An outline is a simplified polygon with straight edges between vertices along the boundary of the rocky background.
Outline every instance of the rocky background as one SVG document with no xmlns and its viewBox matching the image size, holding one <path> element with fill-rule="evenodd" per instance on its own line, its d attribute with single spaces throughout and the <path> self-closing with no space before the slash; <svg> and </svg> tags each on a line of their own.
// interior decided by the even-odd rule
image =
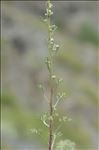
<svg viewBox="0 0 99 150">
<path fill-rule="evenodd" d="M 46 94 L 49 94 L 47 89 L 48 75 L 44 60 L 47 54 L 47 28 L 43 21 L 45 10 L 45 1 L 4 1 L 2 2 L 1 35 L 2 36 L 1 43 L 1 77 L 2 93 L 1 97 L 2 101 L 2 123 L 1 127 L 2 131 L 2 150 L 42 150 L 47 149 L 47 131 L 44 127 L 40 119 L 40 114 L 46 111 L 48 107 L 44 99 L 42 94 L 38 88 L 38 84 L 43 83 L 46 88 Z M 60 103 L 59 112 L 72 118 L 72 121 L 63 125 L 62 130 L 63 134 L 62 139 L 69 139 L 75 142 L 78 150 L 99 150 L 98 142 L 99 136 L 98 128 L 99 130 L 98 115 L 98 88 L 99 68 L 98 64 L 99 36 L 98 34 L 99 30 L 99 14 L 98 10 L 99 2 L 83 2 L 53 1 L 54 7 L 54 15 L 52 19 L 54 23 L 58 26 L 55 36 L 56 40 L 60 45 L 60 51 L 56 59 L 56 74 L 64 79 L 63 89 L 66 93 L 66 99 Z M 34 128 L 44 130 L 40 135 L 36 135 L 32 132 Z"/>
</svg>

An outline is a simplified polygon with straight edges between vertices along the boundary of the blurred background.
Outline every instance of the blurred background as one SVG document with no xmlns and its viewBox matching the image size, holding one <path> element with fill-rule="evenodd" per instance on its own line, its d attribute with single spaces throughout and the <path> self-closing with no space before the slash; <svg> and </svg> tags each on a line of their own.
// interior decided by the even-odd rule
<svg viewBox="0 0 99 150">
<path fill-rule="evenodd" d="M 37 85 L 43 83 L 46 88 L 45 94 L 49 94 L 47 89 L 48 77 L 48 73 L 43 59 L 47 56 L 47 28 L 43 21 L 45 10 L 45 1 L 2 1 L 2 20 L 1 18 L 2 28 L 1 33 L 2 37 L 1 42 L 1 59 L 2 91 L 1 99 L 2 103 L 1 129 L 2 135 L 2 150 L 47 150 L 47 130 L 42 123 L 39 116 L 48 109 L 48 106 L 44 99 L 42 94 Z M 74 1 L 53 1 L 54 7 L 54 14 L 52 18 L 53 23 L 57 25 L 58 29 L 55 34 L 55 38 L 60 46 L 60 50 L 57 57 L 55 66 L 56 70 L 56 74 L 64 79 L 63 89 L 66 93 L 66 99 L 60 103 L 58 110 L 62 116 L 64 114 L 72 118 L 72 122 L 66 122 L 62 128 L 63 135 L 60 139 L 69 139 L 75 142 L 78 150 L 98 150 L 99 129 L 98 116 L 98 89 L 99 67 L 98 63 L 99 37 L 98 33 L 99 29 L 99 15 L 98 10 L 99 2 Z M 37 129 L 40 133 L 40 135 L 34 133 Z"/>
</svg>

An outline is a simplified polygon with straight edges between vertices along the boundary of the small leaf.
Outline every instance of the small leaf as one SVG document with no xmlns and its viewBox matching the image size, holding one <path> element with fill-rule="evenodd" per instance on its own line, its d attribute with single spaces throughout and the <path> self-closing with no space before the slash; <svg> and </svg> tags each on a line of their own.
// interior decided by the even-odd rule
<svg viewBox="0 0 99 150">
<path fill-rule="evenodd" d="M 55 150 L 75 150 L 75 143 L 70 141 L 71 140 L 66 139 L 68 140 L 62 140 L 58 143 L 57 144 Z"/>
<path fill-rule="evenodd" d="M 47 19 L 42 20 L 45 22 L 47 22 Z"/>
<path fill-rule="evenodd" d="M 50 73 L 51 66 L 51 62 L 48 57 L 47 56 L 45 60 L 45 64 L 46 64 L 49 71 Z"/>
<path fill-rule="evenodd" d="M 31 131 L 31 132 L 35 134 L 38 134 L 38 130 L 34 128 L 29 130 Z"/>
<path fill-rule="evenodd" d="M 71 122 L 73 120 L 70 118 L 68 118 L 68 122 Z"/>
<path fill-rule="evenodd" d="M 63 135 L 62 132 L 58 132 L 56 135 L 58 136 L 56 137 L 59 137 Z"/>
<path fill-rule="evenodd" d="M 62 118 L 65 123 L 67 120 L 67 116 L 63 116 L 63 118 Z"/>
<path fill-rule="evenodd" d="M 42 84 L 39 84 L 38 87 L 39 89 L 43 89 L 43 88 Z"/>
<path fill-rule="evenodd" d="M 51 116 L 50 115 L 49 120 L 53 121 L 53 117 Z"/>
<path fill-rule="evenodd" d="M 56 79 L 56 75 L 52 75 L 52 79 Z"/>
<path fill-rule="evenodd" d="M 61 99 L 66 96 L 66 93 L 64 92 L 60 93 L 58 93 L 57 98 L 57 99 Z"/>
</svg>

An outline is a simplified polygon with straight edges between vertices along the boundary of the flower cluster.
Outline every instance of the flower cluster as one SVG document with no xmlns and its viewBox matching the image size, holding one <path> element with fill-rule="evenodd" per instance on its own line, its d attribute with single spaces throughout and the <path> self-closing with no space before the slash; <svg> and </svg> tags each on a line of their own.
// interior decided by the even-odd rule
<svg viewBox="0 0 99 150">
<path fill-rule="evenodd" d="M 51 2 L 49 0 L 47 3 L 46 14 L 45 12 L 45 17 L 44 21 L 47 23 L 48 27 L 48 29 L 50 36 L 48 40 L 48 43 L 49 47 L 48 45 L 50 53 L 52 56 L 56 56 L 54 55 L 58 52 L 59 48 L 59 45 L 55 43 L 53 36 L 54 32 L 55 30 L 56 32 L 57 26 L 55 24 L 51 24 L 50 19 L 50 18 L 53 14 L 52 8 L 53 6 Z"/>
<path fill-rule="evenodd" d="M 49 43 L 50 47 L 50 48 L 52 52 L 52 53 L 54 57 L 57 52 L 58 52 L 59 48 L 59 45 L 55 43 L 53 38 L 50 39 L 50 45 Z"/>
<path fill-rule="evenodd" d="M 48 0 L 47 5 L 45 16 L 50 17 L 52 14 L 53 16 L 52 8 L 53 6 L 51 2 L 49 1 Z"/>
<path fill-rule="evenodd" d="M 57 28 L 57 26 L 55 25 L 50 25 L 49 28 L 50 32 L 54 32 Z"/>
</svg>

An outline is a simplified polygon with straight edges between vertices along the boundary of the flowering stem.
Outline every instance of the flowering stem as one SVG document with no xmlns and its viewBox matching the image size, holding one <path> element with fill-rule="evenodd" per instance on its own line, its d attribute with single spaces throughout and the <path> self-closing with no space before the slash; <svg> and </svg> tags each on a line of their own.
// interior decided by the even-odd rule
<svg viewBox="0 0 99 150">
<path fill-rule="evenodd" d="M 46 61 L 47 66 L 49 74 L 49 81 L 50 91 L 49 106 L 49 117 L 50 115 L 49 119 L 50 117 L 49 122 L 49 132 L 48 130 L 49 134 L 48 145 L 48 150 L 52 150 L 53 148 L 54 141 L 52 140 L 56 140 L 54 138 L 53 131 L 53 127 L 54 123 L 53 116 L 54 110 L 53 106 L 54 90 L 53 76 L 54 72 L 54 67 L 53 69 L 54 61 L 54 57 L 59 47 L 57 44 L 55 44 L 53 36 L 53 32 L 55 31 L 56 27 L 56 26 L 51 24 L 51 18 L 50 18 L 53 13 L 52 10 L 53 5 L 52 4 L 50 0 L 47 1 L 47 6 L 45 15 L 46 17 L 45 21 L 47 22 L 48 32 L 48 51 L 49 53 L 47 58 Z"/>
<path fill-rule="evenodd" d="M 48 115 L 46 114 L 43 115 L 41 119 L 42 120 L 44 125 L 48 128 L 48 150 L 53 150 L 56 146 L 56 150 L 57 149 L 61 148 L 63 150 L 68 149 L 68 150 L 70 149 L 74 150 L 74 145 L 67 140 L 63 141 L 60 141 L 59 144 L 56 144 L 56 138 L 63 135 L 62 134 L 61 131 L 59 131 L 62 125 L 62 122 L 69 121 L 71 120 L 66 117 L 67 116 L 63 116 L 62 119 L 57 112 L 57 108 L 56 108 L 61 99 L 63 99 L 65 95 L 65 92 L 59 91 L 61 92 L 58 92 L 58 88 L 60 91 L 60 84 L 62 81 L 63 80 L 56 77 L 54 70 L 54 59 L 59 49 L 59 45 L 55 42 L 54 37 L 54 32 L 57 28 L 57 26 L 56 25 L 51 23 L 51 17 L 53 14 L 52 8 L 53 6 L 51 2 L 51 0 L 47 0 L 47 3 L 45 17 L 44 22 L 46 23 L 48 30 L 48 55 L 45 60 L 45 63 L 47 67 L 48 71 L 49 89 L 50 89 L 49 92 L 50 96 L 48 99 L 44 93 L 44 97 L 47 101 L 49 105 L 48 106 L 49 108 Z M 59 124 L 55 131 L 55 118 L 59 118 L 58 119 Z M 54 98 L 55 100 L 55 105 L 54 102 Z M 42 86 L 39 87 L 42 88 Z M 72 146 L 71 148 L 69 147 Z M 43 91 L 44 92 L 44 88 Z M 73 149 L 72 148 L 73 146 Z"/>
</svg>

